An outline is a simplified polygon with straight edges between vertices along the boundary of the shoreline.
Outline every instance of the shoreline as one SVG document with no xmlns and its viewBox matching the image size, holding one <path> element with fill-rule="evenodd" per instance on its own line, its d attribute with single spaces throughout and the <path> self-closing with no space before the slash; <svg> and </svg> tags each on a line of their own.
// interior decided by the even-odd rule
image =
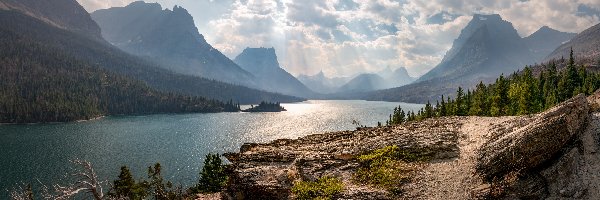
<svg viewBox="0 0 600 200">
<path fill-rule="evenodd" d="M 0 126 L 7 125 L 31 125 L 50 124 L 54 124 L 73 123 L 77 123 L 91 121 L 102 119 L 108 116 L 104 115 L 101 115 L 101 116 L 94 117 L 89 119 L 83 119 L 70 121 L 60 122 L 40 122 L 22 123 L 0 123 Z"/>
</svg>

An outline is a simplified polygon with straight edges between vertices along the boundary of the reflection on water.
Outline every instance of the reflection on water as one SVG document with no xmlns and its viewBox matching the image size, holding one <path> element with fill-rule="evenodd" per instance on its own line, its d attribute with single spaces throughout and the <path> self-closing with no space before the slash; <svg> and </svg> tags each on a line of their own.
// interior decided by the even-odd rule
<svg viewBox="0 0 600 200">
<path fill-rule="evenodd" d="M 382 102 L 352 101 L 308 101 L 300 103 L 282 105 L 289 111 L 278 113 L 225 113 L 139 116 L 125 117 L 110 117 L 93 121 L 74 123 L 31 125 L 14 125 L 0 126 L 0 182 L 0 199 L 5 199 L 7 189 L 19 183 L 38 183 L 37 179 L 46 184 L 55 183 L 68 172 L 71 166 L 68 161 L 77 158 L 91 161 L 100 177 L 110 180 L 116 179 L 121 165 L 127 165 L 137 177 L 143 176 L 147 167 L 156 162 L 160 162 L 163 166 L 165 178 L 186 185 L 190 185 L 197 181 L 198 174 L 204 155 L 210 152 L 219 153 L 238 150 L 240 145 L 246 142 L 266 142 L 281 138 L 296 138 L 316 133 L 353 129 L 352 120 L 356 120 L 367 126 L 375 126 L 378 121 L 385 122 L 394 107 L 400 104 L 406 110 L 419 110 L 423 105 Z"/>
</svg>

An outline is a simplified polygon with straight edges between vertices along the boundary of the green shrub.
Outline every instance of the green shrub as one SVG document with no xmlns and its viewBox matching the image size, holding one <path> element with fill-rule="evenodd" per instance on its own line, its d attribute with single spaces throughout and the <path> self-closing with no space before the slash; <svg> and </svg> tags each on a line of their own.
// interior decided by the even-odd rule
<svg viewBox="0 0 600 200">
<path fill-rule="evenodd" d="M 401 149 L 395 145 L 385 147 L 363 155 L 358 156 L 357 160 L 360 164 L 360 168 L 356 172 L 354 177 L 356 182 L 371 184 L 381 187 L 395 194 L 400 193 L 400 187 L 411 179 L 414 171 L 418 170 L 418 164 L 413 162 L 421 162 L 430 160 L 432 157 L 432 151 L 425 149 Z"/>
<path fill-rule="evenodd" d="M 302 181 L 296 182 L 292 188 L 292 192 L 296 195 L 297 199 L 303 200 L 316 199 L 323 199 L 321 200 L 330 199 L 335 195 L 341 193 L 343 190 L 343 183 L 339 179 L 332 177 L 325 176 L 320 178 L 314 182 L 306 181 Z"/>
</svg>

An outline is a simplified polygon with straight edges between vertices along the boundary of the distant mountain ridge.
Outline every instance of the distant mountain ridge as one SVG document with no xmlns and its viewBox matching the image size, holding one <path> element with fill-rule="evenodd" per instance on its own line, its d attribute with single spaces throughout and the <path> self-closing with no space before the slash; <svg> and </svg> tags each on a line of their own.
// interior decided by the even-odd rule
<svg viewBox="0 0 600 200">
<path fill-rule="evenodd" d="M 102 34 L 106 40 L 123 50 L 129 53 L 147 58 L 157 62 L 167 69 L 183 74 L 193 75 L 246 86 L 257 88 L 253 75 L 242 69 L 218 50 L 211 46 L 198 31 L 190 14 L 183 7 L 175 6 L 172 10 L 164 9 L 157 3 L 146 3 L 142 1 L 136 1 L 124 7 L 117 7 L 95 11 L 91 15 L 102 29 Z"/>
<path fill-rule="evenodd" d="M 262 88 L 266 90 L 280 93 L 290 95 L 306 97 L 314 96 L 315 94 L 301 82 L 282 68 L 279 63 L 274 48 L 247 48 L 234 59 L 234 62 L 247 71 L 254 75 L 257 79 L 260 88 Z"/>
<path fill-rule="evenodd" d="M 328 77 L 321 71 L 314 75 L 300 75 L 296 78 L 313 91 L 324 94 L 328 94 L 336 92 L 340 87 L 348 82 L 352 77 L 331 77 L 333 78 Z"/>
<path fill-rule="evenodd" d="M 524 40 L 530 48 L 536 62 L 541 63 L 551 53 L 559 46 L 567 42 L 577 35 L 576 33 L 570 33 L 562 32 L 552 29 L 548 26 L 544 26 L 532 34 L 524 38 Z"/>
<path fill-rule="evenodd" d="M 337 92 L 341 93 L 358 92 L 366 92 L 384 89 L 398 87 L 414 82 L 415 78 L 409 76 L 407 70 L 403 67 L 393 70 L 389 66 L 384 69 L 376 73 L 366 73 L 360 74 L 354 78 L 349 81 L 338 89 Z"/>
<path fill-rule="evenodd" d="M 438 99 L 443 95 L 453 95 L 458 87 L 471 88 L 481 81 L 486 82 L 492 81 L 501 74 L 508 74 L 540 61 L 546 52 L 553 47 L 557 47 L 574 35 L 553 30 L 548 27 L 543 27 L 537 32 L 526 38 L 521 38 L 510 22 L 503 20 L 498 14 L 486 15 L 476 14 L 453 43 L 452 47 L 437 66 L 422 76 L 414 83 L 396 88 L 387 89 L 361 95 L 363 99 L 423 103 L 432 99 Z"/>
<path fill-rule="evenodd" d="M 334 98 L 339 98 L 338 96 L 342 95 L 343 96 L 354 92 L 365 92 L 402 86 L 412 82 L 416 79 L 410 76 L 407 71 L 406 68 L 402 67 L 392 70 L 389 66 L 378 72 L 374 73 L 362 73 L 352 77 L 336 77 L 332 78 L 326 77 L 322 71 L 312 76 L 304 75 L 299 75 L 297 79 L 313 90 Z M 339 93 L 341 94 L 334 94 Z"/>
<path fill-rule="evenodd" d="M 348 93 L 365 92 L 382 89 L 385 89 L 387 84 L 386 80 L 377 74 L 369 73 L 364 73 L 357 76 L 349 81 L 338 89 L 338 93 Z"/>
<path fill-rule="evenodd" d="M 552 59 L 568 58 L 572 47 L 574 54 L 577 58 L 578 62 L 588 65 L 600 65 L 600 24 L 596 24 L 578 34 L 568 42 L 563 44 L 557 48 L 549 55 L 545 58 L 546 62 Z"/>
<path fill-rule="evenodd" d="M 410 76 L 408 72 L 405 67 L 400 67 L 394 70 L 393 71 L 390 67 L 386 67 L 385 69 L 377 73 L 381 76 L 381 77 L 385 79 L 387 83 L 386 88 L 390 88 L 403 86 L 404 85 L 409 84 L 416 80 L 416 78 Z"/>
</svg>

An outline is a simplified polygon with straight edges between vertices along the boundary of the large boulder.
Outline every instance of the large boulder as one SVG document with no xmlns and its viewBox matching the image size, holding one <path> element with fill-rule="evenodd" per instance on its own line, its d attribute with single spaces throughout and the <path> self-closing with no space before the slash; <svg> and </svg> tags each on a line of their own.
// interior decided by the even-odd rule
<svg viewBox="0 0 600 200">
<path fill-rule="evenodd" d="M 571 99 L 566 101 L 545 112 L 536 115 L 528 119 L 528 124 L 511 132 L 506 133 L 495 138 L 483 145 L 478 156 L 477 172 L 488 181 L 501 180 L 510 173 L 520 173 L 536 168 L 556 155 L 578 134 L 583 132 L 587 124 L 588 118 L 589 106 L 585 96 L 581 94 Z"/>
</svg>

